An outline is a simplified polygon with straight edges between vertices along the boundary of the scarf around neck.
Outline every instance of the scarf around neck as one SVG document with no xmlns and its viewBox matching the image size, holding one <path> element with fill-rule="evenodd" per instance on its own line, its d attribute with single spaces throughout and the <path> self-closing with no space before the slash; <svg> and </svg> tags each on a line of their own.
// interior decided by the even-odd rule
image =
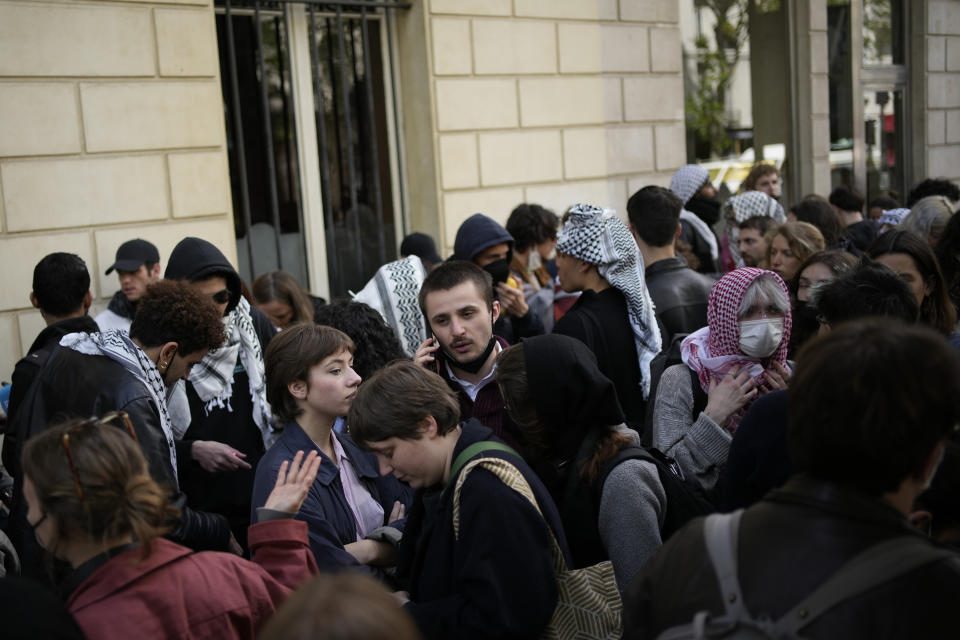
<svg viewBox="0 0 960 640">
<path fill-rule="evenodd" d="M 681 360 L 696 373 L 703 391 L 709 392 L 711 380 L 721 381 L 733 368 L 746 368 L 759 385 L 765 381 L 765 370 L 775 360 L 788 369 L 787 354 L 792 327 L 792 318 L 789 307 L 784 316 L 783 338 L 772 355 L 763 359 L 748 356 L 740 350 L 739 309 L 744 295 L 751 284 L 762 275 L 773 276 L 789 301 L 789 295 L 786 285 L 778 275 L 771 271 L 747 267 L 726 273 L 712 288 L 708 300 L 708 326 L 700 329 L 686 337 L 681 344 Z M 750 404 L 747 404 L 722 427 L 733 433 Z"/>
<path fill-rule="evenodd" d="M 278 435 L 272 425 L 272 413 L 266 398 L 265 373 L 262 349 L 251 318 L 249 302 L 241 296 L 239 303 L 223 320 L 228 338 L 223 346 L 211 350 L 192 369 L 189 380 L 204 406 L 207 416 L 214 408 L 220 408 L 232 413 L 233 380 L 238 356 L 248 377 L 249 391 L 253 404 L 253 419 L 261 434 L 265 448 L 269 448 Z M 181 438 L 192 422 L 184 384 L 179 384 L 175 387 L 173 403 L 177 409 L 174 419 L 175 430 Z"/>
<path fill-rule="evenodd" d="M 595 266 L 598 272 L 609 284 L 623 293 L 627 303 L 629 320 L 633 333 L 641 374 L 641 387 L 644 399 L 649 396 L 650 384 L 650 364 L 661 349 L 661 338 L 654 314 L 654 306 L 645 283 L 642 260 L 635 241 L 627 227 L 613 212 L 587 204 L 577 204 L 568 211 L 567 218 L 558 236 L 557 251 L 572 256 Z"/>
<path fill-rule="evenodd" d="M 161 428 L 167 442 L 173 476 L 178 483 L 176 450 L 174 444 L 174 435 L 171 420 L 167 406 L 167 388 L 156 366 L 141 348 L 136 345 L 123 330 L 112 330 L 100 333 L 73 333 L 65 335 L 60 341 L 60 345 L 86 355 L 100 355 L 108 357 L 118 363 L 144 384 L 156 405 L 160 416 Z"/>
</svg>

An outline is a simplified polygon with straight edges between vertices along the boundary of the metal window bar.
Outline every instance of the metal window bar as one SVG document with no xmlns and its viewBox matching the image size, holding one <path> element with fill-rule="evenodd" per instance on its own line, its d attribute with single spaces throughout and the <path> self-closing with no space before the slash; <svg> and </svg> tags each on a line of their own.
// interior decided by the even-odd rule
<svg viewBox="0 0 960 640">
<path fill-rule="evenodd" d="M 234 156 L 239 184 L 239 206 L 246 238 L 245 246 L 252 278 L 259 272 L 252 236 L 253 223 L 249 166 L 247 162 L 237 65 L 237 48 L 232 16 L 238 5 L 253 13 L 260 103 L 262 112 L 268 194 L 265 200 L 273 226 L 279 268 L 284 268 L 284 253 L 281 244 L 281 213 L 278 195 L 278 182 L 263 35 L 261 31 L 261 7 L 268 7 L 274 11 L 286 4 L 299 4 L 307 7 L 311 73 L 319 157 L 321 195 L 326 226 L 327 266 L 332 292 L 343 294 L 351 286 L 357 286 L 358 276 L 369 277 L 371 255 L 364 256 L 364 233 L 374 229 L 361 228 L 360 214 L 372 215 L 374 221 L 377 267 L 388 259 L 384 224 L 403 223 L 403 215 L 391 211 L 390 222 L 385 221 L 378 139 L 380 132 L 375 106 L 369 26 L 370 18 L 386 17 L 389 28 L 390 9 L 409 8 L 409 3 L 372 0 L 221 0 L 226 20 L 225 28 L 229 61 L 230 105 L 236 147 Z M 284 124 L 290 120 L 284 70 L 293 75 L 281 44 L 280 26 L 275 21 L 274 30 Z M 387 30 L 390 81 L 396 92 L 392 54 L 392 34 Z M 294 172 L 288 170 L 283 186 L 289 196 L 296 189 Z M 283 150 L 287 167 L 299 171 L 296 161 L 290 158 L 290 142 L 288 137 Z M 330 139 L 325 120 L 328 108 L 332 110 L 334 149 L 329 148 Z M 332 94 L 328 103 L 324 94 L 323 62 L 329 65 L 328 83 Z M 283 42 L 288 45 L 290 30 L 287 11 L 281 11 L 283 22 Z M 325 26 L 326 60 L 322 60 L 319 27 Z M 351 246 L 338 247 L 338 229 L 344 233 L 346 241 L 353 235 Z M 330 153 L 336 161 L 337 182 L 331 179 Z M 301 202 L 296 197 L 299 231 L 303 230 Z M 356 272 L 350 278 L 343 269 L 353 261 Z M 396 121 L 397 104 L 392 105 Z"/>
</svg>

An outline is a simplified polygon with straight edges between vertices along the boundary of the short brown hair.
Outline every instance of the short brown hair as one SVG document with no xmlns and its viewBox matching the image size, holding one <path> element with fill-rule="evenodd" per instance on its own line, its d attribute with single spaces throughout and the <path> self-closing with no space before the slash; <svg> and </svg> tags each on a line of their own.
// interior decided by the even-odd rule
<svg viewBox="0 0 960 640">
<path fill-rule="evenodd" d="M 285 640 L 289 638 L 309 638 L 317 640 L 420 640 L 421 636 L 413 620 L 382 583 L 369 576 L 345 572 L 332 575 L 319 575 L 300 587 L 287 598 L 267 623 L 258 637 L 262 640 Z"/>
<path fill-rule="evenodd" d="M 355 347 L 353 341 L 342 331 L 328 326 L 308 324 L 297 324 L 289 327 L 272 338 L 267 347 L 265 355 L 266 396 L 274 415 L 286 422 L 294 420 L 302 411 L 288 390 L 288 384 L 300 380 L 308 382 L 310 369 L 328 357 L 345 350 L 353 354 Z"/>
<path fill-rule="evenodd" d="M 460 419 L 460 410 L 457 396 L 440 376 L 410 361 L 397 361 L 380 370 L 361 386 L 349 412 L 348 421 L 351 434 L 358 444 L 382 441 L 392 437 L 411 440 L 419 438 L 419 424 L 429 415 L 436 420 L 439 434 L 444 434 L 456 427 Z"/>
<path fill-rule="evenodd" d="M 168 532 L 179 518 L 179 512 L 169 504 L 165 491 L 152 479 L 140 447 L 130 434 L 110 424 L 104 424 L 95 419 L 74 419 L 53 426 L 28 441 L 23 449 L 22 466 L 24 475 L 33 484 L 36 497 L 44 512 L 54 516 L 56 531 L 50 552 L 55 553 L 59 542 L 68 539 L 78 529 L 95 541 L 102 542 L 129 534 L 143 546 L 143 557 L 149 554 L 151 540 Z"/>
<path fill-rule="evenodd" d="M 493 309 L 494 294 L 493 289 L 493 280 L 491 275 L 473 263 L 466 261 L 449 261 L 441 264 L 428 274 L 421 287 L 419 295 L 419 303 L 422 314 L 429 324 L 429 316 L 426 309 L 426 299 L 427 295 L 436 291 L 443 291 L 452 289 L 465 282 L 473 282 L 477 290 L 489 309 Z"/>
<path fill-rule="evenodd" d="M 148 286 L 137 305 L 137 311 L 130 328 L 130 337 L 137 340 L 145 347 L 157 347 L 172 341 L 178 343 L 178 354 L 183 355 L 216 348 L 222 345 L 226 338 L 221 314 L 209 296 L 199 293 L 186 282 L 164 279 Z"/>
</svg>

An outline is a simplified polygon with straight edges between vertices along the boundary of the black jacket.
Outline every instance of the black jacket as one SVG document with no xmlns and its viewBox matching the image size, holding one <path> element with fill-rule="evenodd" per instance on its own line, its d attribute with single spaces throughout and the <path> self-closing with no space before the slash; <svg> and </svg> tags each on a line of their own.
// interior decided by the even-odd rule
<svg viewBox="0 0 960 640">
<path fill-rule="evenodd" d="M 191 416 L 191 422 L 184 434 L 181 447 L 188 451 L 194 441 L 204 440 L 224 443 L 245 454 L 245 460 L 252 468 L 210 474 L 188 455 L 179 456 L 180 486 L 188 497 L 190 507 L 225 515 L 237 540 L 245 547 L 256 468 L 264 452 L 262 435 L 254 420 L 248 373 L 238 357 L 232 380 L 232 395 L 227 406 L 206 408 L 190 380 L 185 383 Z M 242 292 L 240 276 L 220 250 L 206 240 L 188 237 L 181 241 L 171 253 L 164 277 L 187 280 L 192 282 L 216 276 L 224 277 L 231 295 L 226 313 L 237 307 Z M 250 317 L 263 354 L 276 331 L 266 315 L 251 304 Z"/>
<path fill-rule="evenodd" d="M 883 502 L 847 488 L 800 475 L 744 513 L 740 529 L 738 573 L 746 607 L 754 616 L 767 615 L 776 620 L 818 587 L 846 561 L 876 543 L 899 536 L 920 535 L 898 511 Z M 953 637 L 957 629 L 956 612 L 960 602 L 960 574 L 954 566 L 941 561 L 927 564 L 835 606 L 804 629 L 804 637 L 861 639 Z M 667 627 L 690 622 L 697 611 L 706 609 L 719 616 L 724 610 L 716 578 L 705 547 L 700 518 L 675 534 L 633 579 L 624 602 L 625 640 L 654 638 Z"/>
<path fill-rule="evenodd" d="M 633 331 L 629 321 L 626 299 L 618 289 L 610 287 L 598 293 L 591 290 L 584 291 L 577 301 L 557 323 L 553 333 L 574 337 L 584 343 L 596 357 L 599 370 L 614 383 L 616 394 L 628 425 L 639 432 L 643 430 L 646 404 L 640 387 L 641 375 Z"/>
<path fill-rule="evenodd" d="M 498 450 L 476 456 L 505 458 L 517 467 L 529 483 L 544 514 L 540 515 L 527 500 L 491 473 L 482 469 L 471 472 L 464 484 L 460 502 L 460 536 L 455 538 L 453 527 L 453 487 L 457 478 L 450 478 L 451 491 L 444 493 L 442 485 L 415 492 L 400 548 L 398 575 L 409 591 L 411 602 L 406 605 L 426 640 L 492 638 L 504 639 L 537 638 L 551 618 L 557 602 L 558 593 L 551 558 L 547 521 L 555 534 L 569 562 L 563 531 L 556 509 L 545 488 L 521 458 Z M 463 424 L 463 430 L 452 454 L 454 460 L 468 445 L 483 440 L 496 440 L 490 430 L 471 420 Z"/>
<path fill-rule="evenodd" d="M 14 369 L 7 414 L 9 424 L 13 424 L 17 410 L 49 356 L 59 343 L 60 339 L 67 334 L 78 332 L 94 333 L 99 331 L 97 324 L 90 316 L 84 315 L 79 317 L 66 319 L 49 325 L 39 334 L 30 347 L 26 356 L 17 362 Z M 11 475 L 15 475 L 19 465 L 19 457 L 16 452 L 17 442 L 16 434 L 12 430 L 4 437 L 2 457 L 3 465 Z"/>
<path fill-rule="evenodd" d="M 59 347 L 51 356 L 22 405 L 23 411 L 29 411 L 29 419 L 17 420 L 18 458 L 24 442 L 31 436 L 41 432 L 61 418 L 98 416 L 118 409 L 129 414 L 152 476 L 158 483 L 168 488 L 172 504 L 181 510 L 181 519 L 170 537 L 175 541 L 198 550 L 205 549 L 227 550 L 230 533 L 228 524 L 222 516 L 193 510 L 186 506 L 186 498 L 178 487 L 171 463 L 165 436 L 161 427 L 159 411 L 145 385 L 121 365 L 108 357 L 82 354 L 69 348 Z M 19 550 L 35 546 L 32 531 L 26 523 L 26 509 L 22 496 L 22 473 L 17 473 L 13 507 L 11 515 L 11 537 Z"/>
<path fill-rule="evenodd" d="M 645 268 L 645 276 L 648 289 L 655 306 L 656 315 L 660 321 L 662 342 L 665 350 L 676 335 L 691 333 L 707 325 L 707 299 L 716 279 L 690 269 L 678 256 L 657 261 Z"/>
</svg>

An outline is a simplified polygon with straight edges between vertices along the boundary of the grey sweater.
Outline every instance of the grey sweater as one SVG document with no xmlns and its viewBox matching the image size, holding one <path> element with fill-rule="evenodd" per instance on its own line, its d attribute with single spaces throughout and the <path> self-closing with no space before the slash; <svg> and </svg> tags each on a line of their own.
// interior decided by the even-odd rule
<svg viewBox="0 0 960 640">
<path fill-rule="evenodd" d="M 656 465 L 650 462 L 635 459 L 624 461 L 611 470 L 604 484 L 601 499 L 598 524 L 599 533 L 613 566 L 617 583 L 621 593 L 625 591 L 632 577 L 662 545 L 660 531 L 666 508 L 666 495 L 660 480 Z"/>
<path fill-rule="evenodd" d="M 690 374 L 685 364 L 678 364 L 668 368 L 662 373 L 655 402 L 653 417 L 653 446 L 676 460 L 685 474 L 694 479 L 706 490 L 713 489 L 727 460 L 732 436 L 701 411 L 694 421 L 692 414 L 694 400 Z"/>
</svg>

